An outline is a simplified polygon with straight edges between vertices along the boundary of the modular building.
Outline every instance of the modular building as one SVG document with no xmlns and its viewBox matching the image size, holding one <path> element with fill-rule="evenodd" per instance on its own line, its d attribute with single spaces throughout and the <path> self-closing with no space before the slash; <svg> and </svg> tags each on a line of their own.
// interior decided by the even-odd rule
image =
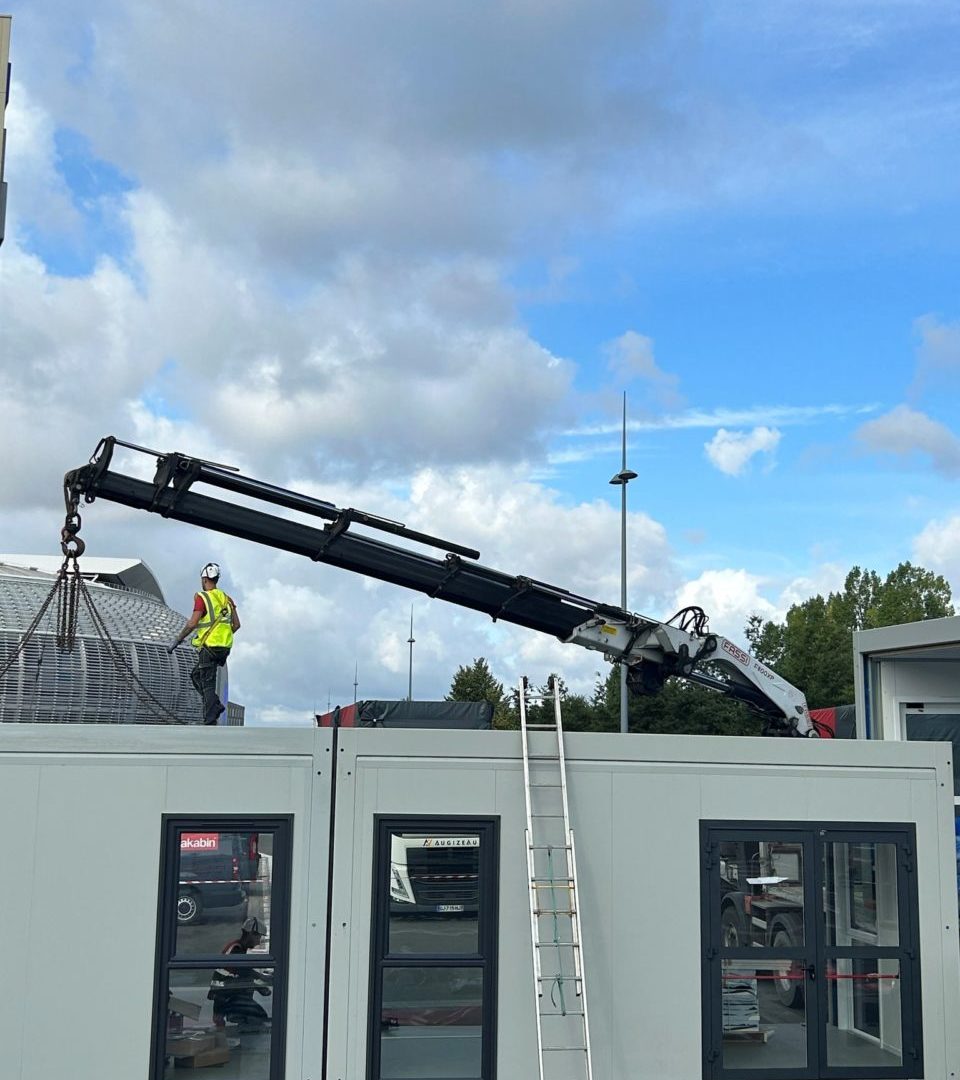
<svg viewBox="0 0 960 1080">
<path fill-rule="evenodd" d="M 0 1011 L 0 1075 L 6 1080 L 159 1080 L 204 1067 L 220 1080 L 523 1080 L 538 1076 L 536 1012 L 573 1013 L 578 1003 L 570 981 L 545 982 L 540 1005 L 534 988 L 523 772 L 518 732 L 457 730 L 188 728 L 17 724 L 0 728 L 0 814 L 5 824 L 3 901 L 5 1004 Z M 595 1080 L 695 1080 L 699 1078 L 921 1077 L 955 1080 L 960 1064 L 960 967 L 957 954 L 950 750 L 942 744 L 572 733 L 565 738 L 571 822 L 576 836 L 584 969 Z M 533 776 L 548 734 L 531 733 Z M 546 1062 L 546 1080 L 579 1080 L 584 1072 L 554 1072 Z"/>
<path fill-rule="evenodd" d="M 854 634 L 855 680 L 858 738 L 895 741 L 942 741 L 950 744 L 954 771 L 953 777 L 955 802 L 960 836 L 960 616 L 859 631 Z M 958 840 L 958 872 L 960 868 L 960 844 Z"/>
</svg>

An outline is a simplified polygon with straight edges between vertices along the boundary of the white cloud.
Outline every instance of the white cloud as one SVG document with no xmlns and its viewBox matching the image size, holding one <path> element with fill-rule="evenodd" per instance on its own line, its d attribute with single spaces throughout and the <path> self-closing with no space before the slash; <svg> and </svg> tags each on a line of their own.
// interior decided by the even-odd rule
<svg viewBox="0 0 960 1080">
<path fill-rule="evenodd" d="M 929 522 L 914 540 L 914 557 L 919 564 L 946 576 L 951 583 L 955 598 L 960 594 L 960 514 L 954 514 Z"/>
<path fill-rule="evenodd" d="M 915 320 L 915 329 L 921 338 L 917 361 L 917 373 L 910 391 L 915 395 L 919 395 L 948 381 L 955 381 L 960 374 L 960 323 L 944 323 L 931 313 Z"/>
<path fill-rule="evenodd" d="M 8 150 L 4 171 L 11 193 L 8 204 L 8 237 L 15 235 L 27 224 L 44 236 L 59 234 L 62 241 L 76 235 L 80 224 L 80 216 L 74 207 L 70 191 L 56 168 L 55 121 L 18 78 L 11 81 L 10 100 L 4 115 Z"/>
<path fill-rule="evenodd" d="M 197 236 L 255 254 L 263 264 L 306 275 L 357 245 L 413 255 L 503 251 L 532 226 L 546 230 L 563 217 L 609 212 L 617 193 L 603 190 L 612 155 L 628 167 L 648 131 L 666 123 L 661 99 L 670 68 L 652 80 L 631 80 L 630 92 L 609 76 L 611 52 L 655 58 L 659 19 L 648 4 L 628 0 L 554 3 L 546 19 L 539 4 L 502 5 L 494 19 L 486 9 L 421 0 L 412 7 L 340 5 L 320 22 L 312 5 L 295 0 L 265 20 L 256 4 L 240 0 L 229 9 L 200 5 L 172 20 L 165 6 L 147 1 L 124 11 L 100 0 L 84 7 L 82 26 L 66 0 L 49 0 L 29 37 L 18 43 L 17 65 L 25 71 L 44 71 L 35 81 L 47 108 L 90 137 L 94 149 L 161 197 Z M 250 26 L 257 26 L 257 62 L 251 65 Z"/>
<path fill-rule="evenodd" d="M 765 619 L 777 618 L 779 613 L 777 607 L 763 595 L 762 590 L 767 583 L 764 578 L 741 569 L 727 568 L 706 571 L 697 578 L 687 582 L 677 591 L 674 602 L 676 610 L 688 606 L 699 606 L 708 614 L 711 630 L 737 641 L 743 641 L 743 630 L 750 615 L 759 614 Z"/>
<path fill-rule="evenodd" d="M 887 86 L 872 85 L 860 101 L 852 90 L 784 105 L 779 93 L 762 102 L 702 63 L 704 15 L 693 6 L 619 0 L 501 3 L 494 19 L 484 6 L 423 0 L 410 5 L 339 4 L 319 19 L 313 4 L 292 0 L 265 18 L 252 0 L 179 9 L 175 20 L 164 5 L 148 0 L 125 6 L 90 0 L 80 13 L 68 0 L 46 0 L 16 42 L 15 70 L 31 80 L 26 88 L 58 122 L 87 136 L 94 150 L 163 201 L 195 236 L 301 280 L 311 278 L 357 247 L 417 257 L 475 252 L 497 257 L 594 221 L 626 222 L 670 208 L 808 198 L 829 191 L 831 199 L 862 197 L 865 188 L 836 182 L 865 172 L 885 192 L 899 172 L 890 168 L 885 132 L 892 109 L 877 108 L 877 95 L 902 118 L 897 131 L 926 131 L 930 153 L 951 112 L 934 119 L 920 90 L 895 103 Z M 720 39 L 719 52 L 746 71 L 765 67 L 805 37 L 791 20 L 753 51 L 739 24 Z M 725 29 L 724 17 L 713 15 L 708 38 Z M 256 62 L 251 62 L 250 26 L 256 26 Z M 862 130 L 856 153 L 844 144 Z M 751 31 L 765 21 L 751 11 Z"/>
<path fill-rule="evenodd" d="M 248 709 L 245 716 L 245 726 L 288 727 L 313 727 L 315 723 L 315 713 L 300 709 L 293 709 L 275 706 L 253 712 Z M 326 710 L 316 709 L 317 712 Z"/>
<path fill-rule="evenodd" d="M 819 406 L 760 405 L 743 408 L 690 409 L 677 413 L 642 419 L 628 419 L 628 430 L 633 432 L 708 429 L 720 427 L 774 426 L 778 427 L 808 425 L 824 420 L 830 420 L 873 413 L 878 407 L 874 404 L 845 405 L 828 404 Z M 566 430 L 564 434 L 572 436 L 608 436 L 621 431 L 620 423 L 606 423 L 595 425 L 586 425 Z"/>
<path fill-rule="evenodd" d="M 543 454 L 547 432 L 565 417 L 573 367 L 540 346 L 515 324 L 507 293 L 488 264 L 470 259 L 403 267 L 392 260 L 355 258 L 293 305 L 251 267 L 238 267 L 225 254 L 192 240 L 155 199 L 139 194 L 129 200 L 127 213 L 141 275 L 138 284 L 107 258 L 85 278 L 63 279 L 51 274 L 12 239 L 5 244 L 0 276 L 5 302 L 0 380 L 6 406 L 0 448 L 14 468 L 5 470 L 0 496 L 25 500 L 56 489 L 65 466 L 81 463 L 103 433 L 129 433 L 132 417 L 137 438 L 162 450 L 178 448 L 241 464 L 255 460 L 262 476 L 275 476 L 291 462 L 300 462 L 304 472 L 407 475 L 421 464 L 511 460 Z"/>
<path fill-rule="evenodd" d="M 776 601 L 777 619 L 781 620 L 791 606 L 801 604 L 813 596 L 820 595 L 826 597 L 829 593 L 841 591 L 849 568 L 845 569 L 835 563 L 825 563 L 806 574 L 792 579 L 781 591 Z"/>
<path fill-rule="evenodd" d="M 773 454 L 780 442 L 781 434 L 778 430 L 765 427 L 757 427 L 749 432 L 729 431 L 722 427 L 704 447 L 708 459 L 719 471 L 731 476 L 741 475 L 753 457 L 759 454 Z"/>
<path fill-rule="evenodd" d="M 665 408 L 675 408 L 682 400 L 678 390 L 679 379 L 676 375 L 662 370 L 655 362 L 652 339 L 631 329 L 607 345 L 608 366 L 616 378 L 622 383 L 640 380 L 644 383 L 658 404 Z"/>
<path fill-rule="evenodd" d="M 886 414 L 862 425 L 856 433 L 860 441 L 870 450 L 902 457 L 909 457 L 917 453 L 929 455 L 936 470 L 949 477 L 960 476 L 960 438 L 943 424 L 924 413 L 901 404 Z"/>
<path fill-rule="evenodd" d="M 695 579 L 685 582 L 675 594 L 676 609 L 690 605 L 702 607 L 710 618 L 711 629 L 745 645 L 743 631 L 751 615 L 760 615 L 763 620 L 782 622 L 790 606 L 802 603 L 817 594 L 826 595 L 841 588 L 847 571 L 837 565 L 828 563 L 815 567 L 806 574 L 783 581 L 771 577 L 754 574 L 741 568 L 724 568 L 706 571 Z"/>
</svg>

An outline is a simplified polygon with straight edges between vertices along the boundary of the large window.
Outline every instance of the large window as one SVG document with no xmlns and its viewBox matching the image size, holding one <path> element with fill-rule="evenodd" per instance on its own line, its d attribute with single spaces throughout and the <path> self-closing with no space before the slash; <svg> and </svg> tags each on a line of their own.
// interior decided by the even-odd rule
<svg viewBox="0 0 960 1080">
<path fill-rule="evenodd" d="M 373 896 L 368 1073 L 370 1080 L 494 1080 L 498 870 L 498 829 L 496 820 L 467 818 L 379 818 L 377 822 Z"/>
<path fill-rule="evenodd" d="M 704 1076 L 711 1080 L 842 1077 L 922 1077 L 922 1063 L 914 828 L 907 825 L 824 825 L 704 823 L 702 827 Z"/>
<path fill-rule="evenodd" d="M 217 1066 L 217 1080 L 282 1080 L 289 903 L 291 823 L 287 817 L 165 818 L 162 854 L 151 1080 L 173 1080 L 185 1074 L 182 1070 Z"/>
</svg>

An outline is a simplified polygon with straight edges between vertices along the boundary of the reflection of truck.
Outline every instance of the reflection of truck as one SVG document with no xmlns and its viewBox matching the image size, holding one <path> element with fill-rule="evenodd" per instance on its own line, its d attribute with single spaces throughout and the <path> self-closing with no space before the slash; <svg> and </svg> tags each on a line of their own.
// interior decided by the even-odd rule
<svg viewBox="0 0 960 1080">
<path fill-rule="evenodd" d="M 189 925 L 200 920 L 205 909 L 235 906 L 243 903 L 256 880 L 259 861 L 259 837 L 257 833 L 226 832 L 198 833 L 181 832 L 180 837 L 179 885 L 177 909 L 177 920 L 180 925 Z"/>
<path fill-rule="evenodd" d="M 478 911 L 479 853 L 480 836 L 437 836 L 394 834 L 391 838 L 390 890 L 392 915 L 420 915 L 425 914 L 476 915 Z"/>
<path fill-rule="evenodd" d="M 721 929 L 722 944 L 728 947 L 762 946 L 782 949 L 803 945 L 802 853 L 799 844 L 763 842 L 727 842 L 720 845 Z M 792 968 L 772 983 L 780 1003 L 792 1007 L 803 1005 L 803 982 Z"/>
</svg>

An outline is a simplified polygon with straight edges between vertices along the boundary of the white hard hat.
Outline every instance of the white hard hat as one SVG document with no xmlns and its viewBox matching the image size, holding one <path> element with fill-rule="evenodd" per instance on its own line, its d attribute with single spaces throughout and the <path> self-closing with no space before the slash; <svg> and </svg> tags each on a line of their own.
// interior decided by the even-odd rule
<svg viewBox="0 0 960 1080">
<path fill-rule="evenodd" d="M 218 564 L 211 562 L 206 564 L 201 571 L 201 577 L 216 581 L 220 576 L 221 572 Z"/>
</svg>

